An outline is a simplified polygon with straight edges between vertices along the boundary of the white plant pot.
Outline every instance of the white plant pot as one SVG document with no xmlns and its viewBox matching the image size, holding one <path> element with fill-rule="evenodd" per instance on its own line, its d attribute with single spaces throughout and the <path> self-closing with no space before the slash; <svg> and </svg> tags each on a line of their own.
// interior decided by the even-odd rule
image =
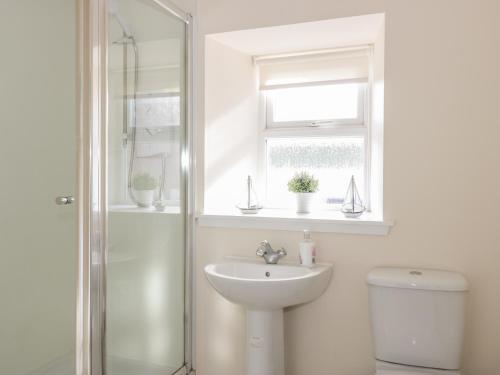
<svg viewBox="0 0 500 375">
<path fill-rule="evenodd" d="M 298 213 L 310 213 L 312 204 L 315 197 L 316 193 L 295 193 L 296 197 L 297 214 Z"/>
<path fill-rule="evenodd" d="M 139 207 L 151 207 L 153 203 L 155 190 L 134 190 L 134 195 L 136 200 Z"/>
</svg>

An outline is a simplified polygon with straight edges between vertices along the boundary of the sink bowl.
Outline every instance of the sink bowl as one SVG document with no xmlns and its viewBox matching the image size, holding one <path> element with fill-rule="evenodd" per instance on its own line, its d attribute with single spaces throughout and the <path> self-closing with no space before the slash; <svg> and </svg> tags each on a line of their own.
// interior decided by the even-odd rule
<svg viewBox="0 0 500 375">
<path fill-rule="evenodd" d="M 262 263 L 246 262 L 223 262 L 225 263 L 210 264 L 205 267 L 206 276 L 213 287 L 224 297 L 230 301 L 244 306 L 248 309 L 261 310 L 272 310 L 309 302 L 319 297 L 326 289 L 330 281 L 332 273 L 332 265 L 320 264 L 313 267 L 309 267 L 290 265 L 270 265 Z"/>
<path fill-rule="evenodd" d="M 332 265 L 320 264 L 310 267 L 305 267 L 297 265 L 269 265 L 264 263 L 237 261 L 229 261 L 224 263 L 210 264 L 205 267 L 205 273 L 211 285 L 224 297 L 230 301 L 246 307 L 247 362 L 247 375 L 285 375 L 283 308 L 309 302 L 319 297 L 326 289 L 330 281 L 332 273 Z"/>
</svg>

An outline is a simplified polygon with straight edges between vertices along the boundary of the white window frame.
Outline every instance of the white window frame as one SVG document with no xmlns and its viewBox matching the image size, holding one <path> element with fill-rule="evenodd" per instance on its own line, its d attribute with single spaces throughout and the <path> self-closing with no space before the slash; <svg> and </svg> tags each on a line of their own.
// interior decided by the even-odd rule
<svg viewBox="0 0 500 375">
<path fill-rule="evenodd" d="M 316 120 L 281 122 L 274 122 L 272 100 L 264 91 L 260 91 L 260 119 L 259 162 L 259 180 L 263 182 L 259 189 L 264 193 L 264 206 L 273 209 L 272 203 L 268 199 L 267 143 L 268 139 L 285 138 L 302 138 L 353 137 L 363 137 L 365 146 L 364 155 L 364 171 L 365 185 L 364 198 L 367 211 L 371 212 L 370 191 L 371 171 L 370 167 L 371 153 L 371 104 L 372 81 L 370 76 L 367 80 L 361 81 L 357 80 L 358 83 L 365 82 L 360 87 L 358 99 L 362 105 L 358 106 L 358 117 L 354 119 L 339 119 L 315 121 Z M 326 84 L 330 85 L 334 82 L 327 82 L 315 83 L 314 85 Z M 287 85 L 287 87 L 299 87 L 304 85 Z M 334 83 L 342 84 L 346 81 L 338 81 Z"/>
</svg>

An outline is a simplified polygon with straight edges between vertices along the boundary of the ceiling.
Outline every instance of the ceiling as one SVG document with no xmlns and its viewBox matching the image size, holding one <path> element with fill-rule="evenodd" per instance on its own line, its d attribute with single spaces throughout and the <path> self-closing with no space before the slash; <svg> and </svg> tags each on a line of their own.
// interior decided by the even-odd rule
<svg viewBox="0 0 500 375">
<path fill-rule="evenodd" d="M 207 38 L 211 38 L 240 52 L 254 56 L 310 50 L 314 50 L 368 44 L 373 44 L 384 23 L 385 14 L 371 14 L 366 15 L 295 24 L 236 31 L 207 35 Z"/>
</svg>

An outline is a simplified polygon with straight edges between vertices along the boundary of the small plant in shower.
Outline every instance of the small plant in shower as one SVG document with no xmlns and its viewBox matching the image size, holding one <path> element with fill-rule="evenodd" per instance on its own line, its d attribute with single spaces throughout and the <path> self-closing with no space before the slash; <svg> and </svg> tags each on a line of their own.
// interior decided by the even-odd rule
<svg viewBox="0 0 500 375">
<path fill-rule="evenodd" d="M 138 206 L 143 207 L 148 207 L 152 206 L 154 198 L 154 193 L 158 186 L 158 182 L 155 177 L 148 173 L 141 173 L 134 176 L 133 183 L 134 195 Z"/>
<path fill-rule="evenodd" d="M 297 213 L 309 213 L 311 204 L 315 194 L 317 192 L 319 183 L 317 179 L 315 179 L 313 175 L 304 171 L 296 173 L 293 177 L 288 183 L 288 190 L 296 195 L 297 209 Z"/>
</svg>

